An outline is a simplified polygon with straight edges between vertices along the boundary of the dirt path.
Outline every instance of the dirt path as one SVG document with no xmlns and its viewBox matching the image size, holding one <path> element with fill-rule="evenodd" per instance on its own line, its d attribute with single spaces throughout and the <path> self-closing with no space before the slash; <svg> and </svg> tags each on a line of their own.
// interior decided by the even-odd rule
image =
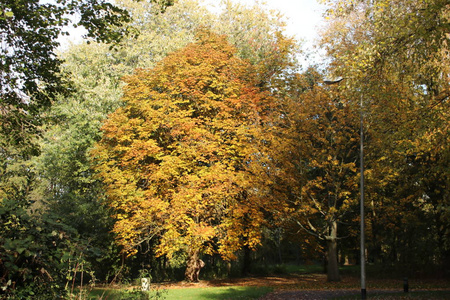
<svg viewBox="0 0 450 300">
<path fill-rule="evenodd" d="M 300 291 L 286 291 L 276 292 L 270 293 L 259 299 L 262 300 L 282 300 L 289 299 L 289 300 L 306 299 L 310 300 L 317 299 L 330 299 L 342 296 L 357 295 L 357 290 L 302 290 Z"/>
</svg>

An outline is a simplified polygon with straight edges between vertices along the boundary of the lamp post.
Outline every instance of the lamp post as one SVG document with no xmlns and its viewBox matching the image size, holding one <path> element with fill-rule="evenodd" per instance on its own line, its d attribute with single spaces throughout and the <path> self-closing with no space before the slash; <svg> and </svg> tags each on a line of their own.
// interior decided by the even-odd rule
<svg viewBox="0 0 450 300">
<path fill-rule="evenodd" d="M 363 124 L 363 97 L 361 94 L 360 103 L 360 254 L 361 262 L 360 260 L 361 276 L 361 299 L 366 299 L 366 283 L 365 260 L 365 229 L 364 196 L 364 146 L 363 139 L 364 141 Z"/>
<path fill-rule="evenodd" d="M 360 257 L 361 279 L 361 299 L 365 300 L 367 296 L 366 291 L 366 281 L 365 258 L 365 237 L 364 198 L 364 144 L 363 121 L 363 97 L 361 94 L 360 103 Z M 342 78 L 332 79 L 334 80 L 329 79 L 323 80 L 324 84 L 329 85 L 336 84 L 340 82 L 346 78 Z"/>
</svg>

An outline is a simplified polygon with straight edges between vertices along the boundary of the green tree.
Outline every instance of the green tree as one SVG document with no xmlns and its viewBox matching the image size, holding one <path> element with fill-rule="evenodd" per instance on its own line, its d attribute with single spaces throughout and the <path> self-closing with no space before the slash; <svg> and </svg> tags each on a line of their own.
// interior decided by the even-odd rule
<svg viewBox="0 0 450 300">
<path fill-rule="evenodd" d="M 48 108 L 57 95 L 69 91 L 67 83 L 60 71 L 62 61 L 57 56 L 55 51 L 59 44 L 57 37 L 66 33 L 63 27 L 73 22 L 75 26 L 84 26 L 87 30 L 87 37 L 104 42 L 114 42 L 120 40 L 125 33 L 129 31 L 128 27 L 120 25 L 131 20 L 129 14 L 124 10 L 105 1 L 95 0 L 80 1 L 74 0 L 65 0 L 54 3 L 42 3 L 38 0 L 28 1 L 15 1 L 4 0 L 0 4 L 1 49 L 0 47 L 1 67 L 0 83 L 2 87 L 0 91 L 1 126 L 0 130 L 2 179 L 7 178 L 9 161 L 28 157 L 36 154 L 37 150 L 32 138 L 38 131 L 38 127 L 41 123 L 40 113 L 43 109 Z M 75 19 L 69 16 L 76 14 L 80 18 L 75 22 L 71 21 Z M 14 151 L 9 147 L 14 147 Z"/>
<path fill-rule="evenodd" d="M 36 117 L 41 107 L 48 107 L 57 94 L 62 92 L 66 86 L 63 79 L 60 75 L 61 60 L 55 54 L 56 48 L 59 44 L 57 40 L 58 36 L 66 33 L 63 28 L 71 22 L 69 16 L 78 13 L 80 18 L 75 25 L 84 26 L 88 31 L 88 36 L 101 41 L 117 41 L 123 34 L 126 28 L 117 26 L 129 20 L 129 16 L 127 12 L 106 2 L 94 0 L 88 1 L 70 1 L 66 0 L 55 3 L 41 3 L 37 0 L 31 1 L 9 1 L 5 0 L 0 3 L 1 53 L 1 84 L 2 134 L 9 144 L 19 144 L 28 142 L 27 132 L 35 133 L 37 122 Z"/>
<path fill-rule="evenodd" d="M 44 3 L 40 1 L 5 0 L 0 2 L 0 55 L 1 59 L 0 73 L 0 208 L 2 215 L 0 246 L 2 250 L 1 268 L 3 272 L 0 281 L 3 290 L 8 296 L 23 299 L 45 297 L 55 298 L 61 289 L 60 281 L 63 275 L 57 267 L 57 256 L 52 256 L 53 252 L 63 253 L 67 248 L 55 240 L 47 239 L 47 230 L 57 229 L 59 225 L 46 223 L 44 216 L 30 215 L 30 200 L 34 198 L 35 169 L 30 159 L 39 153 L 37 140 L 43 120 L 42 114 L 56 99 L 58 95 L 67 94 L 72 91 L 65 74 L 61 71 L 62 61 L 55 52 L 59 44 L 57 38 L 65 33 L 64 27 L 70 23 L 87 28 L 87 37 L 102 42 L 117 42 L 131 29 L 122 25 L 130 20 L 128 12 L 106 1 L 88 0 L 66 0 Z M 45 237 L 36 240 L 25 251 L 22 246 L 30 242 L 30 236 L 40 236 L 36 227 L 40 227 Z M 33 280 L 42 284 L 42 289 L 31 290 Z M 46 242 L 57 245 L 56 249 L 48 249 Z M 163 7 L 171 3 L 163 2 Z M 44 257 L 39 262 L 39 256 Z"/>
</svg>

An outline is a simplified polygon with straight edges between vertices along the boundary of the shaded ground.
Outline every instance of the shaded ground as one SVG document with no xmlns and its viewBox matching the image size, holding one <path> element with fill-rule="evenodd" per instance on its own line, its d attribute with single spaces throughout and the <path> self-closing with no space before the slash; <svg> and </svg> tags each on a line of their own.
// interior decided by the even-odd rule
<svg viewBox="0 0 450 300">
<path fill-rule="evenodd" d="M 168 289 L 177 288 L 190 288 L 213 287 L 240 286 L 270 286 L 277 290 L 293 289 L 300 285 L 309 285 L 313 286 L 323 282 L 326 277 L 319 274 L 311 274 L 309 275 L 300 275 L 278 276 L 256 277 L 209 280 L 202 280 L 197 283 L 180 282 L 170 283 L 164 283 L 159 287 Z"/>
<path fill-rule="evenodd" d="M 343 277 L 342 282 L 330 283 L 326 281 L 326 275 L 320 274 L 300 274 L 298 275 L 257 277 L 216 280 L 202 280 L 198 283 L 192 283 L 182 282 L 161 284 L 159 288 L 166 289 L 195 288 L 208 287 L 243 286 L 268 286 L 274 288 L 274 292 L 268 294 L 260 300 L 309 299 L 333 299 L 338 297 L 353 296 L 357 299 L 360 294 L 360 283 L 358 278 L 352 277 Z M 368 281 L 367 289 L 369 296 L 374 294 L 379 295 L 374 299 L 409 299 L 411 295 L 415 299 L 450 299 L 450 282 L 446 280 L 432 279 L 434 280 L 410 280 L 410 294 L 403 293 L 403 279 L 394 280 L 390 279 L 374 279 Z M 427 296 L 424 298 L 414 296 L 418 290 L 441 290 L 440 294 L 436 296 Z"/>
</svg>

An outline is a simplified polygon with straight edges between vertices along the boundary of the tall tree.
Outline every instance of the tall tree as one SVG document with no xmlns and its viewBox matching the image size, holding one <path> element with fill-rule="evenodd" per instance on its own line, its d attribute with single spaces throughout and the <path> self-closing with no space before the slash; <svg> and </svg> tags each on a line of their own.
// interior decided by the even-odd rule
<svg viewBox="0 0 450 300">
<path fill-rule="evenodd" d="M 353 235 L 350 224 L 354 223 L 355 215 L 355 205 L 357 201 L 357 189 L 358 175 L 356 163 L 358 159 L 358 114 L 349 102 L 339 94 L 337 90 L 317 86 L 318 74 L 311 70 L 307 72 L 297 77 L 297 89 L 292 89 L 299 95 L 292 95 L 291 105 L 288 111 L 289 126 L 285 137 L 289 142 L 283 152 L 286 157 L 286 168 L 290 170 L 290 179 L 287 183 L 287 199 L 291 204 L 292 211 L 289 219 L 295 223 L 308 233 L 325 242 L 327 251 L 327 263 L 328 281 L 340 281 L 338 266 L 338 240 L 342 239 L 344 235 Z"/>
<path fill-rule="evenodd" d="M 253 64 L 274 66 L 281 57 L 285 66 L 293 61 L 291 54 L 295 49 L 293 42 L 276 33 L 284 31 L 280 18 L 257 4 L 252 9 L 238 5 L 229 4 L 226 10 L 216 14 L 209 11 L 197 1 L 187 0 L 179 1 L 160 15 L 159 9 L 147 1 L 122 0 L 116 3 L 129 12 L 133 20 L 130 24 L 141 33 L 135 38 L 126 38 L 114 49 L 110 49 L 109 45 L 93 42 L 71 46 L 60 55 L 64 60 L 63 68 L 68 72 L 76 92 L 70 96 L 59 97 L 47 115 L 52 122 L 45 127 L 45 132 L 41 141 L 42 153 L 36 161 L 37 170 L 40 180 L 40 190 L 33 197 L 46 201 L 46 207 L 59 212 L 66 212 L 62 217 L 77 225 L 81 234 L 90 236 L 99 232 L 91 229 L 93 220 L 99 216 L 96 211 L 105 213 L 104 207 L 100 206 L 104 193 L 99 187 L 99 180 L 93 177 L 88 151 L 101 136 L 100 127 L 105 117 L 123 104 L 121 100 L 123 83 L 120 79 L 125 75 L 130 75 L 137 68 L 151 68 L 168 54 L 185 46 L 194 40 L 196 28 L 212 25 L 214 31 L 227 34 L 228 38 L 237 47 L 237 56 L 250 60 Z M 269 72 L 257 72 L 261 75 L 260 83 L 269 82 L 278 76 L 280 65 Z M 236 19 L 239 15 L 241 24 L 249 24 L 254 30 L 246 32 L 246 39 L 239 39 L 246 26 L 237 26 Z M 101 242 L 107 241 L 102 234 Z M 224 14 L 235 17 L 224 18 Z"/>
<path fill-rule="evenodd" d="M 140 33 L 137 39 L 124 39 L 116 51 L 109 49 L 108 45 L 95 43 L 74 45 L 61 55 L 65 60 L 64 69 L 71 73 L 71 80 L 78 92 L 72 96 L 58 98 L 48 117 L 55 123 L 47 127 L 43 142 L 44 150 L 38 164 L 41 177 L 46 178 L 50 189 L 46 193 L 69 191 L 71 187 L 59 188 L 65 185 L 77 186 L 78 182 L 69 182 L 82 180 L 93 181 L 82 176 L 90 176 L 88 159 L 80 157 L 75 160 L 79 163 L 61 165 L 61 163 L 72 159 L 64 156 L 75 154 L 85 156 L 87 150 L 99 137 L 99 129 L 101 121 L 119 106 L 123 83 L 120 79 L 125 75 L 131 74 L 135 68 L 150 68 L 169 53 L 183 47 L 193 41 L 195 28 L 215 24 L 221 24 L 215 31 L 227 34 L 231 40 L 235 40 L 239 56 L 246 59 L 254 56 L 253 63 L 260 63 L 265 55 L 259 48 L 271 49 L 272 53 L 271 59 L 275 61 L 275 52 L 278 59 L 288 52 L 292 52 L 293 44 L 289 39 L 282 49 L 277 42 L 282 38 L 274 34 L 283 30 L 282 23 L 259 7 L 254 11 L 243 7 L 230 5 L 224 14 L 247 16 L 243 19 L 257 29 L 248 34 L 248 40 L 237 39 L 243 28 L 234 29 L 235 19 L 225 19 L 208 11 L 196 1 L 180 1 L 175 5 L 166 10 L 164 14 L 157 14 L 158 10 L 148 2 L 137 2 L 124 0 L 119 2 L 132 16 L 133 20 L 132 24 Z M 86 135 L 84 146 L 80 147 L 81 137 L 70 137 L 73 128 L 76 136 L 82 126 Z M 258 37 L 260 42 L 247 46 L 253 36 Z M 68 141 L 64 152 L 60 152 L 62 139 Z M 63 154 L 60 160 L 55 160 L 54 156 Z M 76 139 L 75 144 L 69 141 Z M 50 186 L 59 187 L 53 190 Z M 71 176 L 74 172 L 79 175 Z M 267 72 L 265 76 L 270 79 Z"/>
<path fill-rule="evenodd" d="M 237 250 L 245 246 L 253 248 L 259 243 L 261 227 L 264 223 L 264 214 L 271 206 L 258 179 L 258 175 L 265 172 L 269 162 L 264 154 L 264 140 L 262 125 L 267 121 L 262 109 L 270 104 L 270 95 L 254 86 L 249 64 L 235 57 L 235 49 L 227 43 L 226 38 L 201 30 L 196 42 L 170 55 L 154 68 L 149 70 L 138 70 L 135 75 L 127 77 L 127 85 L 123 99 L 127 105 L 112 114 L 103 127 L 103 138 L 96 146 L 93 153 L 96 158 L 96 167 L 107 188 L 108 202 L 116 211 L 117 221 L 114 228 L 119 240 L 127 252 L 134 253 L 138 245 L 155 237 L 160 237 L 157 253 L 171 256 L 181 250 L 188 254 L 188 269 L 192 269 L 196 257 L 202 253 L 218 253 L 225 259 L 233 259 Z"/>
<path fill-rule="evenodd" d="M 80 18 L 76 25 L 85 26 L 88 30 L 88 36 L 104 41 L 110 41 L 117 40 L 123 33 L 125 27 L 116 27 L 129 19 L 129 15 L 125 11 L 106 2 L 94 0 L 88 1 L 60 1 L 56 4 L 48 3 L 43 4 L 38 1 L 5 1 L 1 2 L 0 13 L 1 43 L 1 82 L 2 134 L 8 133 L 10 143 L 16 143 L 26 142 L 24 135 L 27 131 L 35 132 L 36 121 L 35 116 L 40 107 L 48 107 L 56 94 L 61 92 L 64 87 L 62 78 L 58 72 L 62 61 L 56 57 L 55 50 L 59 44 L 57 39 L 60 34 L 66 34 L 62 27 L 71 23 L 69 16 L 79 12 Z"/>
<path fill-rule="evenodd" d="M 0 5 L 0 86 L 0 217 L 2 221 L 0 225 L 0 267 L 2 271 L 0 282 L 2 288 L 1 293 L 7 297 L 24 299 L 44 297 L 53 298 L 64 293 L 60 280 L 65 280 L 57 265 L 67 247 L 56 238 L 57 232 L 68 231 L 66 227 L 31 214 L 30 206 L 35 180 L 34 167 L 30 160 L 40 152 L 37 141 L 43 121 L 42 114 L 56 99 L 57 95 L 72 92 L 65 75 L 61 70 L 62 60 L 58 58 L 55 52 L 59 45 L 58 36 L 66 34 L 64 27 L 70 23 L 87 28 L 87 37 L 101 42 L 116 42 L 129 31 L 128 27 L 122 25 L 130 20 L 127 11 L 102 0 L 64 0 L 51 2 L 34 0 L 1 0 Z M 41 239 L 35 240 L 32 246 L 30 237 L 40 234 L 46 235 Z M 33 291 L 34 282 L 40 283 L 43 288 Z M 46 243 L 59 246 L 49 248 Z M 47 252 L 39 258 L 39 251 Z M 164 1 L 163 7 L 171 3 Z"/>
<path fill-rule="evenodd" d="M 367 135 L 367 174 L 368 200 L 366 204 L 370 209 L 369 232 L 376 241 L 371 253 L 397 262 L 426 264 L 422 257 L 439 257 L 436 262 L 449 256 L 448 232 L 444 230 L 448 221 L 448 164 L 449 150 L 448 146 L 449 116 L 449 83 L 448 54 L 450 19 L 448 1 L 437 0 L 427 1 L 405 0 L 400 1 L 379 0 L 375 1 L 333 1 L 329 16 L 330 23 L 323 41 L 332 59 L 331 70 L 340 76 L 349 77 L 343 85 L 350 94 L 360 93 L 355 99 L 363 97 Z M 425 243 L 433 244 L 437 247 L 420 247 Z M 436 250 L 425 254 L 418 249 Z M 427 230 L 425 235 L 416 235 Z M 423 236 L 429 237 L 426 243 Z M 405 239 L 399 239 L 400 233 Z"/>
<path fill-rule="evenodd" d="M 55 51 L 59 44 L 57 39 L 60 35 L 68 34 L 63 27 L 72 22 L 76 26 L 84 26 L 87 30 L 87 36 L 96 40 L 104 42 L 112 42 L 120 40 L 125 33 L 129 31 L 128 27 L 120 25 L 131 20 L 127 11 L 102 0 L 63 0 L 56 3 L 43 3 L 37 0 L 29 1 L 15 1 L 5 0 L 0 2 L 0 10 L 1 46 L 0 50 L 1 64 L 0 82 L 2 87 L 0 91 L 1 126 L 0 130 L 2 177 L 7 179 L 9 160 L 36 154 L 36 148 L 33 144 L 32 136 L 38 132 L 38 127 L 41 120 L 39 116 L 42 109 L 48 108 L 57 95 L 69 91 L 67 83 L 60 71 L 62 61 L 57 56 Z M 77 15 L 79 21 L 73 22 L 71 15 Z M 20 150 L 13 151 L 10 147 Z"/>
</svg>

